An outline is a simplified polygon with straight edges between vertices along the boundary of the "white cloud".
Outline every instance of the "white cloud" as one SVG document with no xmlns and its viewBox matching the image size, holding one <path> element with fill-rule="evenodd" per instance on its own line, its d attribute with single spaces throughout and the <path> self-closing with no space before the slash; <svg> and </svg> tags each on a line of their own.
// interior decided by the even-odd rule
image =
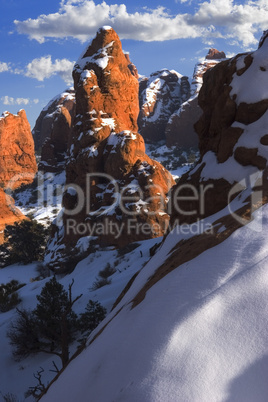
<svg viewBox="0 0 268 402">
<path fill-rule="evenodd" d="M 53 62 L 50 54 L 39 58 L 34 59 L 23 68 L 14 67 L 11 63 L 7 64 L 7 63 L 0 62 L 0 73 L 7 71 L 13 74 L 22 75 L 42 81 L 47 78 L 50 78 L 51 76 L 58 75 L 65 81 L 67 85 L 73 85 L 72 73 L 74 62 L 67 59 L 57 59 Z M 38 87 L 44 87 L 42 84 Z"/>
<path fill-rule="evenodd" d="M 39 99 L 33 99 L 33 103 L 36 104 L 40 103 L 39 102 Z"/>
<path fill-rule="evenodd" d="M 175 0 L 175 3 L 183 3 L 181 4 L 186 3 L 191 4 L 192 2 L 192 0 Z"/>
<path fill-rule="evenodd" d="M 9 66 L 8 64 L 4 62 L 0 62 L 0 73 L 5 72 L 9 70 Z"/>
<path fill-rule="evenodd" d="M 152 10 L 144 9 L 140 12 L 128 13 L 126 6 L 122 4 L 109 5 L 105 2 L 98 4 L 91 0 L 61 0 L 60 8 L 57 13 L 42 15 L 35 19 L 30 19 L 23 21 L 15 21 L 16 26 L 19 33 L 25 34 L 41 43 L 47 38 L 62 38 L 71 36 L 83 41 L 94 35 L 99 26 L 111 25 L 119 35 L 121 39 L 133 39 L 145 41 L 160 41 L 172 39 L 202 37 L 208 44 L 213 38 L 222 37 L 239 42 L 246 46 L 256 44 L 257 40 L 256 35 L 260 36 L 260 31 L 268 28 L 268 0 L 247 0 L 242 3 L 234 0 L 216 0 L 202 1 L 192 13 L 179 14 L 172 16 L 162 7 L 158 7 Z M 183 4 L 188 0 L 180 0 Z"/>
<path fill-rule="evenodd" d="M 15 98 L 7 96 L 3 96 L 2 98 L 1 96 L 1 100 L 4 105 L 20 105 L 24 104 L 25 105 L 29 104 L 30 101 L 29 98 Z"/>
<path fill-rule="evenodd" d="M 72 76 L 72 71 L 74 63 L 66 59 L 56 59 L 54 63 L 49 55 L 43 57 L 34 59 L 26 66 L 26 70 L 23 74 L 28 77 L 37 79 L 38 81 L 42 81 L 45 79 L 57 74 L 69 85 L 73 83 Z"/>
<path fill-rule="evenodd" d="M 243 4 L 237 4 L 232 0 L 210 0 L 210 2 L 202 2 L 199 9 L 190 21 L 195 25 L 204 26 L 213 23 L 215 29 L 211 36 L 223 37 L 233 39 L 242 42 L 244 46 L 249 46 L 258 43 L 258 39 L 255 37 L 256 31 L 266 29 L 268 24 L 268 4 L 266 0 L 258 0 L 254 2 L 250 0 L 247 1 Z"/>
<path fill-rule="evenodd" d="M 60 10 L 56 13 L 47 15 L 42 15 L 35 19 L 29 19 L 25 21 L 14 21 L 17 27 L 18 32 L 29 35 L 31 39 L 35 39 L 41 43 L 48 37 L 61 38 L 70 36 L 75 37 L 82 41 L 86 41 L 91 36 L 95 35 L 97 29 L 104 25 L 111 25 L 115 29 L 122 39 L 134 39 L 148 41 L 170 39 L 180 37 L 195 37 L 201 34 L 202 28 L 188 25 L 184 15 L 178 15 L 173 18 L 167 13 L 163 7 L 158 7 L 153 10 L 145 10 L 139 13 L 138 12 L 131 14 L 127 12 L 127 7 L 123 4 L 119 4 L 109 5 L 104 2 L 97 4 L 91 0 L 84 0 L 72 1 L 62 1 Z"/>
</svg>

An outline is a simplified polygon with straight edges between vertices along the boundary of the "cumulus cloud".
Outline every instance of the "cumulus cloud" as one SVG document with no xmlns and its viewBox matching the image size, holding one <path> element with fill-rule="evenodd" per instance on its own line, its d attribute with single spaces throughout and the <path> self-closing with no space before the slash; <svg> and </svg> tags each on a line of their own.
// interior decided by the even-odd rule
<svg viewBox="0 0 268 402">
<path fill-rule="evenodd" d="M 73 85 L 72 73 L 74 62 L 67 59 L 57 59 L 53 62 L 50 54 L 39 58 L 34 59 L 23 68 L 14 67 L 11 63 L 7 64 L 7 63 L 0 62 L 0 73 L 7 71 L 10 73 L 18 75 L 23 75 L 27 77 L 33 78 L 39 81 L 42 81 L 55 75 L 59 75 L 63 79 L 67 85 Z M 42 85 L 38 87 L 43 87 Z"/>
<path fill-rule="evenodd" d="M 9 66 L 8 64 L 4 62 L 0 62 L 0 73 L 4 72 L 9 70 Z"/>
<path fill-rule="evenodd" d="M 67 59 L 57 59 L 53 62 L 51 58 L 51 54 L 43 57 L 34 59 L 26 66 L 26 70 L 23 74 L 28 77 L 37 79 L 39 81 L 44 81 L 44 79 L 49 78 L 54 75 L 58 74 L 68 85 L 72 84 L 72 71 L 74 63 Z"/>
<path fill-rule="evenodd" d="M 126 6 L 122 4 L 109 5 L 104 2 L 97 4 L 91 0 L 72 0 L 70 1 L 62 1 L 60 9 L 57 13 L 46 15 L 42 15 L 35 19 L 29 19 L 25 21 L 14 21 L 19 33 L 27 34 L 31 39 L 35 39 L 41 43 L 47 38 L 51 37 L 56 38 L 61 38 L 71 36 L 77 38 L 83 42 L 87 40 L 90 36 L 94 35 L 99 27 L 105 25 L 111 25 L 115 29 L 122 39 L 134 39 L 148 41 L 170 39 L 180 37 L 195 37 L 201 34 L 202 28 L 189 25 L 185 16 L 180 14 L 174 17 L 170 16 L 162 6 L 152 10 L 145 9 L 142 12 L 128 13 Z"/>
<path fill-rule="evenodd" d="M 267 0 L 247 0 L 242 4 L 234 0 L 217 0 L 201 1 L 193 13 L 179 13 L 175 16 L 168 13 L 164 7 L 158 7 L 150 10 L 146 8 L 139 12 L 129 13 L 124 4 L 115 4 L 109 5 L 105 2 L 98 4 L 91 0 L 61 0 L 60 8 L 57 13 L 42 15 L 35 19 L 28 19 L 24 21 L 14 21 L 19 33 L 25 34 L 41 43 L 48 38 L 55 38 L 74 37 L 83 42 L 95 34 L 96 30 L 103 25 L 111 25 L 117 32 L 121 39 L 133 39 L 145 41 L 162 41 L 171 39 L 203 37 L 208 44 L 213 38 L 222 37 L 241 43 L 246 47 L 257 42 L 255 35 L 261 30 L 267 29 L 268 23 L 268 5 Z M 182 4 L 188 0 L 180 0 Z"/>
<path fill-rule="evenodd" d="M 29 98 L 15 98 L 7 96 L 3 96 L 2 98 L 1 96 L 1 100 L 4 105 L 25 105 L 29 104 L 30 100 Z"/>
<path fill-rule="evenodd" d="M 232 0 L 211 0 L 208 2 L 204 2 L 201 4 L 199 9 L 191 19 L 191 23 L 195 25 L 204 26 L 213 23 L 214 30 L 211 36 L 223 37 L 233 39 L 237 42 L 241 41 L 244 46 L 249 46 L 258 42 L 258 40 L 255 36 L 256 32 L 267 28 L 268 20 L 268 5 L 267 0 L 247 1 L 243 4 L 237 4 Z"/>
</svg>

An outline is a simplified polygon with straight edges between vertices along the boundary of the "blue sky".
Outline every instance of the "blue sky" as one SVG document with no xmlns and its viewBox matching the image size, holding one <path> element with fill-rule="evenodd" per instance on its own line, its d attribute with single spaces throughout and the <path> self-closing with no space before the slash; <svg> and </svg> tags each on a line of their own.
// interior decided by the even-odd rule
<svg viewBox="0 0 268 402">
<path fill-rule="evenodd" d="M 1 49 L 0 54 L 0 114 L 6 110 L 16 114 L 19 109 L 24 108 L 32 127 L 41 110 L 50 99 L 70 86 L 72 66 L 98 28 L 104 25 L 111 25 L 120 36 L 124 50 L 130 52 L 130 58 L 137 67 L 140 74 L 147 75 L 161 68 L 175 69 L 182 74 L 191 76 L 196 62 L 205 55 L 210 47 L 225 51 L 228 56 L 257 48 L 262 31 L 268 29 L 268 0 L 258 0 L 239 1 L 231 0 L 153 0 L 145 2 L 138 0 L 127 0 L 123 2 L 82 0 L 47 0 L 43 2 L 35 0 L 0 0 L 1 13 L 0 20 Z"/>
</svg>

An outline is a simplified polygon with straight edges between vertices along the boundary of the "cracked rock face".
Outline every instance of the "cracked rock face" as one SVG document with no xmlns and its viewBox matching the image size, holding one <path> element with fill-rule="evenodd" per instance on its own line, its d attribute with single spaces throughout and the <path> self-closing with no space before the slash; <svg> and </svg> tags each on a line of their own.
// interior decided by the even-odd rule
<svg viewBox="0 0 268 402">
<path fill-rule="evenodd" d="M 19 187 L 23 184 L 31 183 L 37 170 L 36 157 L 35 159 L 34 145 L 30 125 L 28 121 L 24 110 L 20 110 L 17 115 L 6 112 L 0 118 L 0 182 L 3 187 L 15 189 Z"/>
</svg>

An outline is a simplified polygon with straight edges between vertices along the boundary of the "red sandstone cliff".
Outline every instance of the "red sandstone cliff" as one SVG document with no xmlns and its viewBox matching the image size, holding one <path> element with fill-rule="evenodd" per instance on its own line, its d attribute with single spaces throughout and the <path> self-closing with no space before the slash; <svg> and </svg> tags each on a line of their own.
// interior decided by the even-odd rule
<svg viewBox="0 0 268 402">
<path fill-rule="evenodd" d="M 3 187 L 9 187 L 14 189 L 19 187 L 23 184 L 31 183 L 37 170 L 34 148 L 34 144 L 31 132 L 31 129 L 24 110 L 20 110 L 17 115 L 6 112 L 0 118 L 0 182 Z"/>
</svg>

